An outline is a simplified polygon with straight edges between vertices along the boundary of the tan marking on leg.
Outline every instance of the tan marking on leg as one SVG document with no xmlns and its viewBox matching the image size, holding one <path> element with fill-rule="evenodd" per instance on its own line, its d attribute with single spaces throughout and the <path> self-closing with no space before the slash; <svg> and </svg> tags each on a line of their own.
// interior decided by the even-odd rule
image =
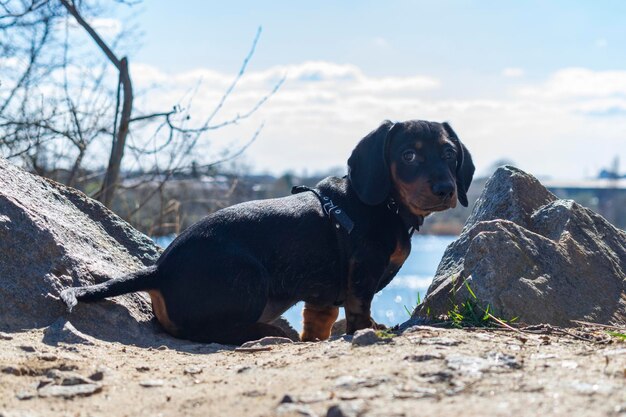
<svg viewBox="0 0 626 417">
<path fill-rule="evenodd" d="M 150 290 L 148 292 L 151 299 L 153 312 L 157 318 L 159 322 L 165 329 L 169 333 L 175 336 L 178 334 L 177 326 L 173 323 L 169 317 L 166 306 L 164 298 L 159 290 Z"/>
<path fill-rule="evenodd" d="M 332 326 L 335 322 L 338 316 L 339 308 L 335 306 L 316 306 L 306 302 L 303 311 L 303 331 L 301 335 L 301 341 L 327 340 L 330 336 Z"/>
</svg>

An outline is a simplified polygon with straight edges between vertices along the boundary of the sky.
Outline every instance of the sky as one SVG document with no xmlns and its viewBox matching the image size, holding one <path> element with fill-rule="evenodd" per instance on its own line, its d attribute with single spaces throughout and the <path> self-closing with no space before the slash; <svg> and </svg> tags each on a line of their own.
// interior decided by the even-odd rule
<svg viewBox="0 0 626 417">
<path fill-rule="evenodd" d="M 167 110 L 179 102 L 191 107 L 192 123 L 201 124 L 215 107 L 241 67 L 259 27 L 263 30 L 246 72 L 213 122 L 217 123 L 248 111 L 284 77 L 285 82 L 254 115 L 236 126 L 212 132 L 196 151 L 198 160 L 206 162 L 245 143 L 261 125 L 263 129 L 240 162 L 254 172 L 312 174 L 343 166 L 356 142 L 386 119 L 397 121 L 415 119 L 449 122 L 474 156 L 479 176 L 490 174 L 495 163 L 505 159 L 539 177 L 574 179 L 592 177 L 618 157 L 626 167 L 626 44 L 626 2 L 558 0 L 548 1 L 363 1 L 267 2 L 231 0 L 226 2 L 151 0 L 134 7 L 132 23 L 140 29 L 136 47 L 131 51 L 131 75 L 136 88 L 145 93 L 136 100 L 139 111 Z M 100 26 L 113 32 L 126 23 L 129 10 L 121 7 Z"/>
</svg>

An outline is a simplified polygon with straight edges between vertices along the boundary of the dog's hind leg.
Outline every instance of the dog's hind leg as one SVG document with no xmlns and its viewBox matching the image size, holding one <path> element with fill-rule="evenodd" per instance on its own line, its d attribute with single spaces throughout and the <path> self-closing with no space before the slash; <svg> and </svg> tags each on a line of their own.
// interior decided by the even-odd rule
<svg viewBox="0 0 626 417">
<path fill-rule="evenodd" d="M 305 303 L 303 311 L 303 331 L 301 335 L 301 340 L 306 341 L 325 340 L 329 338 L 333 324 L 334 324 L 338 316 L 339 310 L 337 306 L 320 306 L 309 303 Z"/>
<path fill-rule="evenodd" d="M 155 265 L 99 284 L 83 287 L 74 287 L 63 290 L 60 294 L 61 299 L 66 305 L 69 312 L 80 301 L 95 301 L 128 293 L 139 291 L 145 291 L 156 288 L 157 269 Z"/>
</svg>

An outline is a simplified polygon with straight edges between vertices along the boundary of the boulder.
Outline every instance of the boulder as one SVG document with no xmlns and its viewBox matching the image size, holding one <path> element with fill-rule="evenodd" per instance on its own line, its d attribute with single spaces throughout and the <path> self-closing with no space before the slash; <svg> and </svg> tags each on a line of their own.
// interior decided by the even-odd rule
<svg viewBox="0 0 626 417">
<path fill-rule="evenodd" d="M 496 314 L 505 319 L 516 317 L 522 322 L 530 324 L 547 323 L 562 326 L 571 326 L 574 319 L 617 325 L 626 325 L 626 233 L 614 227 L 601 216 L 571 200 L 560 200 L 543 187 L 536 178 L 514 167 L 506 166 L 498 169 L 486 184 L 459 238 L 447 248 L 424 300 L 413 312 L 413 321 L 426 316 L 446 315 L 453 305 L 474 298 L 467 289 L 466 282 L 484 309 L 488 305 Z"/>
<path fill-rule="evenodd" d="M 29 174 L 0 157 L 0 331 L 11 332 L 20 330 L 46 327 L 43 341 L 48 344 L 67 343 L 91 343 L 91 337 L 146 346 L 162 345 L 177 346 L 183 343 L 166 335 L 155 321 L 148 296 L 144 293 L 130 294 L 95 303 L 79 303 L 69 315 L 59 297 L 60 290 L 70 286 L 92 285 L 151 265 L 157 260 L 161 250 L 151 239 L 136 230 L 104 206 L 79 191 L 44 178 Z M 273 323 L 283 329 L 292 340 L 299 340 L 298 334 L 282 317 Z"/>
<path fill-rule="evenodd" d="M 155 263 L 161 251 L 149 238 L 139 232 L 98 202 L 80 192 L 47 179 L 29 174 L 0 157 L 0 329 L 7 332 L 48 326 L 66 315 L 65 307 L 57 296 L 64 287 L 97 283 Z M 102 338 L 133 343 L 155 334 L 150 303 L 146 294 L 137 293 L 93 304 L 80 304 L 68 318 L 79 331 Z"/>
</svg>

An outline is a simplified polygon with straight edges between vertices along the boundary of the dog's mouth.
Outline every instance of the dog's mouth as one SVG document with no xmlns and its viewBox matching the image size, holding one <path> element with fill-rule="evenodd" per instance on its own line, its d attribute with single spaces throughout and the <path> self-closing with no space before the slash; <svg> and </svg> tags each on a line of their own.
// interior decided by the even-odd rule
<svg viewBox="0 0 626 417">
<path fill-rule="evenodd" d="M 419 216 L 428 216 L 431 212 L 442 211 L 448 208 L 445 204 L 440 204 L 428 206 L 424 206 L 412 203 L 407 205 L 408 210 L 413 214 Z"/>
<path fill-rule="evenodd" d="M 414 203 L 410 204 L 410 208 L 413 213 L 419 215 L 426 215 L 433 212 L 443 211 L 455 207 L 453 198 L 448 198 L 435 204 L 429 205 L 423 205 L 418 203 Z"/>
<path fill-rule="evenodd" d="M 429 213 L 442 211 L 446 210 L 450 208 L 450 206 L 446 204 L 440 204 L 436 205 L 427 207 L 419 207 L 418 210 L 425 213 Z"/>
<path fill-rule="evenodd" d="M 424 208 L 421 208 L 421 210 L 426 211 L 441 211 L 450 208 L 450 205 L 448 204 L 439 204 L 437 205 Z"/>
</svg>

